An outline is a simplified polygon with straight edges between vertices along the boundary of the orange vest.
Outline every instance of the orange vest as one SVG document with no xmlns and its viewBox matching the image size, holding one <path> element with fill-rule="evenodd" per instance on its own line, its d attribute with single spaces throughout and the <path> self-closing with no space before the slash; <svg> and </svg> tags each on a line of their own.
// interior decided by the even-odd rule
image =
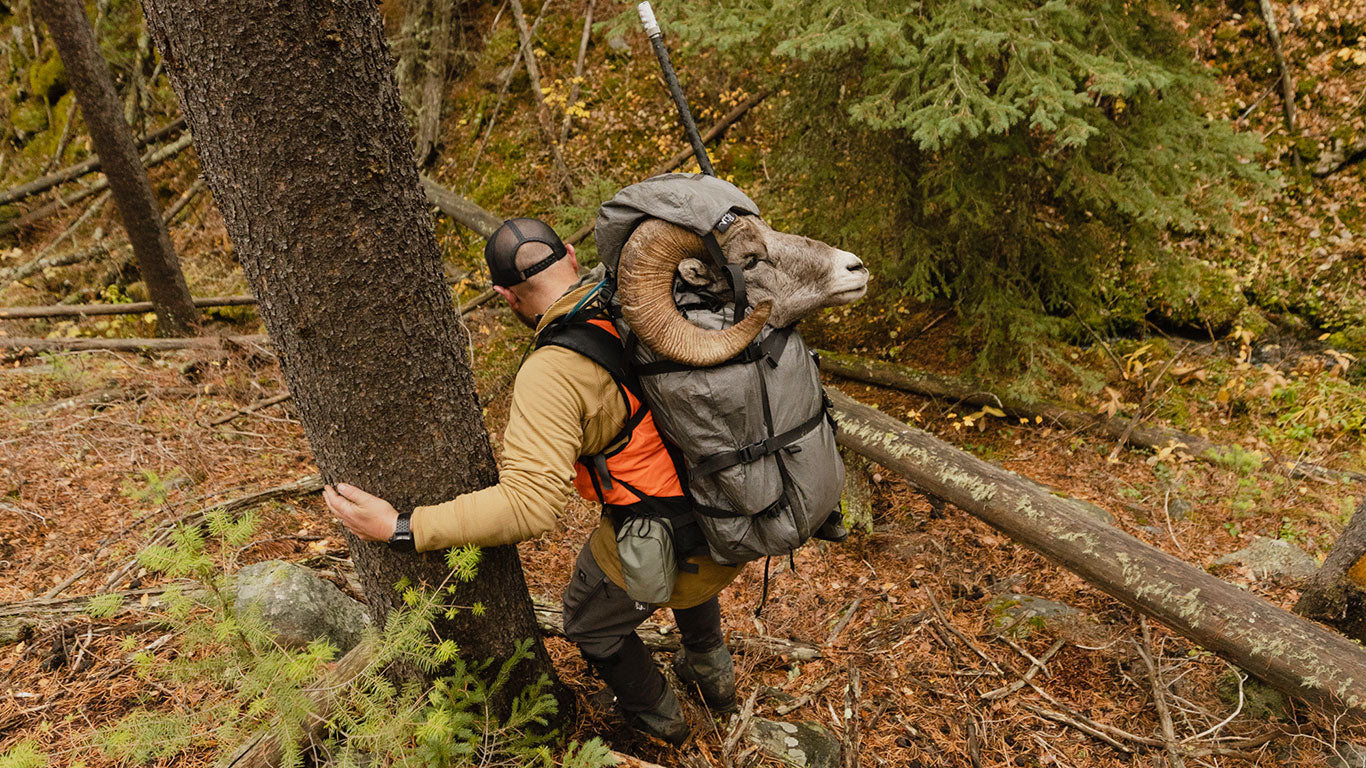
<svg viewBox="0 0 1366 768">
<path fill-rule="evenodd" d="M 641 495 L 657 498 L 683 497 L 683 493 L 677 470 L 649 411 L 621 382 L 616 382 L 627 403 L 626 427 L 638 420 L 634 428 L 630 428 L 624 444 L 617 444 L 623 435 L 617 437 L 599 462 L 597 457 L 580 457 L 574 484 L 581 496 L 591 501 L 598 501 L 606 505 L 627 506 L 641 501 Z M 600 318 L 587 321 L 621 338 L 610 320 Z M 607 477 L 601 477 L 604 464 Z"/>
</svg>

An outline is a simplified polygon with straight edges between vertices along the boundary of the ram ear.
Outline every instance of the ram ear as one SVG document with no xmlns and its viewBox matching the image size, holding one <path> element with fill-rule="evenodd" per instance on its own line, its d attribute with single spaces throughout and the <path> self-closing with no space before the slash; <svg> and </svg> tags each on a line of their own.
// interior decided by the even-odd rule
<svg viewBox="0 0 1366 768">
<path fill-rule="evenodd" d="M 707 266 L 700 259 L 692 258 L 685 258 L 679 263 L 678 272 L 685 282 L 694 287 L 704 287 L 713 282 L 713 276 Z"/>
</svg>

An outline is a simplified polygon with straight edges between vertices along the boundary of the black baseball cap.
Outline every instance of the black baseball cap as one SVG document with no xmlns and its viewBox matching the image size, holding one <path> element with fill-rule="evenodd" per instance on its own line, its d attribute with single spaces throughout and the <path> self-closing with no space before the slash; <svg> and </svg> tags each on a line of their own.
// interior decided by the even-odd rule
<svg viewBox="0 0 1366 768">
<path fill-rule="evenodd" d="M 521 283 L 554 264 L 567 254 L 566 246 L 551 227 L 538 219 L 530 218 L 507 219 L 487 241 L 484 253 L 493 286 L 511 287 Z M 516 256 L 519 249 L 528 242 L 539 242 L 551 247 L 551 253 L 543 259 L 520 270 L 516 267 Z"/>
</svg>

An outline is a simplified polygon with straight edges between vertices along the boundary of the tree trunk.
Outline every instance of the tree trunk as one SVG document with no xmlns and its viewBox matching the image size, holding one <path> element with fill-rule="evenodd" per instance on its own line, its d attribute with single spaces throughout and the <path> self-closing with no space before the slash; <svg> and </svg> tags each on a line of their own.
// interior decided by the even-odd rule
<svg viewBox="0 0 1366 768">
<path fill-rule="evenodd" d="M 198 317 L 158 206 L 122 112 L 122 108 L 81 0 L 35 0 L 34 5 L 48 26 L 79 103 L 94 146 L 136 256 L 149 296 L 156 306 L 159 332 L 165 335 L 185 335 Z"/>
<path fill-rule="evenodd" d="M 196 138 L 201 164 L 278 355 L 319 468 L 329 482 L 347 481 L 387 499 L 401 509 L 433 503 L 497 482 L 497 474 L 466 355 L 467 337 L 451 304 L 419 177 L 376 5 L 359 0 L 320 4 L 267 0 L 144 0 L 146 20 Z M 437 623 L 439 635 L 457 640 L 467 658 L 506 658 L 519 640 L 539 637 L 515 547 L 486 548 L 475 582 L 460 585 L 451 598 L 456 605 L 484 604 L 485 617 L 466 610 Z M 436 585 L 448 573 L 441 553 L 402 554 L 347 534 L 354 561 L 377 623 L 403 602 L 394 585 L 403 579 Z M 555 677 L 548 655 L 538 641 L 535 659 L 520 666 L 505 695 L 510 699 L 543 673 Z M 572 717 L 572 698 L 557 684 L 561 718 Z"/>
<path fill-rule="evenodd" d="M 983 461 L 834 390 L 829 390 L 839 428 L 838 443 L 899 473 L 923 491 L 946 500 L 1070 570 L 1117 599 L 1150 616 L 1289 695 L 1299 697 L 1331 713 L 1349 710 L 1359 716 L 1366 708 L 1366 651 L 1356 644 L 1215 577 L 1200 568 L 1154 548 L 1084 512 L 1074 501 L 1054 495 L 1049 489 L 1009 471 Z"/>
<path fill-rule="evenodd" d="M 1346 529 L 1334 544 L 1323 564 L 1305 588 L 1294 609 L 1296 613 L 1326 623 L 1359 642 L 1366 642 L 1366 496 L 1363 496 Z"/>
</svg>

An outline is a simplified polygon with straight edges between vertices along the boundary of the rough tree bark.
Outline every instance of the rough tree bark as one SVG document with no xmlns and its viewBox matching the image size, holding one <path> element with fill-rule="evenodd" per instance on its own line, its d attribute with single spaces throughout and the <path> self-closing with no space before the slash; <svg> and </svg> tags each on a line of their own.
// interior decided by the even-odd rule
<svg viewBox="0 0 1366 768">
<path fill-rule="evenodd" d="M 1075 573 L 1112 596 L 1159 621 L 1203 647 L 1209 649 L 1289 695 L 1299 697 L 1331 713 L 1351 711 L 1355 718 L 1366 712 L 1366 651 L 1356 644 L 1095 519 L 1072 500 L 1059 497 L 1037 483 L 979 459 L 834 390 L 829 390 L 840 429 L 836 438 L 841 445 L 899 473 L 917 487 L 955 505 Z"/>
<path fill-rule="evenodd" d="M 1363 496 L 1346 529 L 1334 544 L 1323 564 L 1305 588 L 1294 609 L 1296 613 L 1326 623 L 1359 642 L 1366 642 L 1366 496 Z"/>
<path fill-rule="evenodd" d="M 157 203 L 126 122 L 121 105 L 81 0 L 35 0 L 34 6 L 48 26 L 85 119 L 94 146 L 136 256 L 148 293 L 156 308 L 159 332 L 165 335 L 185 335 L 198 317 Z"/>
<path fill-rule="evenodd" d="M 497 475 L 466 354 L 466 335 L 450 301 L 426 205 L 378 11 L 368 0 L 315 4 L 274 0 L 144 0 L 146 19 L 197 142 L 203 169 L 278 355 L 319 468 L 329 482 L 346 480 L 390 500 L 400 509 L 438 501 L 497 482 Z M 452 595 L 455 604 L 483 603 L 486 617 L 466 611 L 438 624 L 439 635 L 457 640 L 466 656 L 506 658 L 518 641 L 539 636 L 515 547 L 486 548 L 477 579 Z M 346 534 L 367 599 L 379 622 L 402 602 L 394 586 L 402 578 L 436 584 L 447 572 L 441 553 L 404 555 Z M 541 674 L 555 675 L 543 646 L 535 642 L 535 658 L 521 666 L 507 691 L 512 696 Z M 557 684 L 562 718 L 572 717 L 572 698 Z"/>
</svg>

